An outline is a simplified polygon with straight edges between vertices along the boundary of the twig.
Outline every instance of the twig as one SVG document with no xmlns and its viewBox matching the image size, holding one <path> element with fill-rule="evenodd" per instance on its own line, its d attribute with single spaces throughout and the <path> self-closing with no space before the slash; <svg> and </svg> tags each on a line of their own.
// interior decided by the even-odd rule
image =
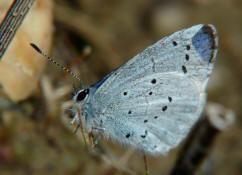
<svg viewBox="0 0 242 175">
<path fill-rule="evenodd" d="M 192 175 L 197 171 L 208 154 L 214 142 L 217 135 L 222 131 L 228 128 L 228 126 L 232 124 L 234 120 L 234 115 L 232 111 L 226 110 L 223 106 L 213 103 L 207 104 L 205 116 L 196 124 L 186 142 L 176 162 L 175 166 L 169 175 Z"/>
<path fill-rule="evenodd" d="M 143 156 L 144 156 L 145 172 L 145 175 L 149 175 L 149 171 L 148 160 L 146 155 L 145 152 Z"/>
<path fill-rule="evenodd" d="M 35 0 L 14 0 L 14 1 L 6 14 L 0 25 L 0 61 L 8 47 L 15 35 L 17 31 L 21 25 L 26 15 L 32 6 Z"/>
</svg>

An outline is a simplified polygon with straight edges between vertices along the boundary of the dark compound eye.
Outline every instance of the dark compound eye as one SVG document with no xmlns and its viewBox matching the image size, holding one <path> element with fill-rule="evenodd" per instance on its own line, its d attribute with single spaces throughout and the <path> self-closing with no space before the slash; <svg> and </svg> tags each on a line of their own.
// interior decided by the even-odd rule
<svg viewBox="0 0 242 175">
<path fill-rule="evenodd" d="M 89 89 L 85 89 L 79 92 L 78 93 L 77 98 L 76 96 L 76 101 L 80 101 L 84 100 L 89 93 Z"/>
</svg>

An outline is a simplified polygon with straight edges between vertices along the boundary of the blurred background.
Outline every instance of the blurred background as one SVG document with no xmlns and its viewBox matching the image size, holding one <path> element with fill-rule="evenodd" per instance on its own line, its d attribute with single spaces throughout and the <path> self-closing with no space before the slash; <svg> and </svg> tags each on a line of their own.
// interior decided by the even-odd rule
<svg viewBox="0 0 242 175">
<path fill-rule="evenodd" d="M 97 147 L 93 150 L 86 147 L 79 133 L 73 134 L 74 127 L 70 127 L 68 116 L 64 111 L 68 107 L 71 97 L 73 82 L 78 88 L 78 83 L 65 72 L 60 70 L 40 56 L 29 46 L 29 42 L 34 42 L 49 55 L 79 75 L 85 84 L 91 85 L 150 45 L 163 37 L 176 31 L 196 24 L 205 23 L 214 24 L 218 30 L 219 38 L 219 48 L 214 71 L 210 80 L 208 90 L 208 101 L 219 103 L 235 112 L 236 119 L 233 125 L 219 135 L 208 157 L 201 168 L 199 175 L 237 175 L 242 174 L 242 99 L 242 47 L 241 43 L 242 37 L 242 1 L 238 0 L 137 0 L 52 0 L 37 0 L 31 9 L 3 59 L 0 64 L 0 81 L 1 85 L 0 94 L 0 174 L 77 174 L 92 175 L 101 174 L 105 175 L 118 174 L 144 174 L 145 169 L 142 155 L 129 149 L 102 139 Z M 181 146 L 164 156 L 154 158 L 148 157 L 151 174 L 169 174 L 174 164 Z M 0 17 L 3 18 L 12 1 L 2 0 L 0 4 Z"/>
</svg>

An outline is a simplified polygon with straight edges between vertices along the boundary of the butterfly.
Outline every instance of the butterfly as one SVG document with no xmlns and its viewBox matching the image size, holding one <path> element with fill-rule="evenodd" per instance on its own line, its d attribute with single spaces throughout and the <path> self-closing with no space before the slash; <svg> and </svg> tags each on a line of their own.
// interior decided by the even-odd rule
<svg viewBox="0 0 242 175">
<path fill-rule="evenodd" d="M 101 135 L 106 138 L 134 148 L 149 155 L 157 156 L 166 154 L 169 151 L 177 146 L 187 135 L 192 127 L 200 117 L 206 102 L 206 89 L 208 81 L 213 69 L 218 46 L 218 38 L 216 28 L 210 24 L 200 24 L 178 31 L 173 34 L 158 41 L 144 50 L 117 69 L 107 75 L 98 82 L 89 87 L 85 86 L 80 87 L 74 94 L 72 110 L 75 114 L 73 122 L 81 122 L 88 132 Z"/>
</svg>

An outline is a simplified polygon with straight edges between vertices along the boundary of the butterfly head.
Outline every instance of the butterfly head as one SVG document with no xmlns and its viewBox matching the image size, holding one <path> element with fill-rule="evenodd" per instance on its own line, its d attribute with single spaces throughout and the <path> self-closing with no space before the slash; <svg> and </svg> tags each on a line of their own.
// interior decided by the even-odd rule
<svg viewBox="0 0 242 175">
<path fill-rule="evenodd" d="M 81 88 L 83 89 L 78 89 L 75 93 L 73 97 L 73 101 L 78 104 L 82 104 L 86 102 L 87 102 L 90 90 L 88 89 L 90 88 Z"/>
<path fill-rule="evenodd" d="M 87 97 L 89 97 L 90 89 L 88 87 L 82 88 L 81 88 L 75 91 L 73 95 L 72 102 L 73 100 L 72 107 L 70 110 L 72 111 L 74 117 L 72 121 L 71 122 L 72 125 L 75 121 L 76 122 L 80 123 L 81 119 L 81 117 L 85 111 L 85 107 L 87 103 L 89 98 Z"/>
</svg>

